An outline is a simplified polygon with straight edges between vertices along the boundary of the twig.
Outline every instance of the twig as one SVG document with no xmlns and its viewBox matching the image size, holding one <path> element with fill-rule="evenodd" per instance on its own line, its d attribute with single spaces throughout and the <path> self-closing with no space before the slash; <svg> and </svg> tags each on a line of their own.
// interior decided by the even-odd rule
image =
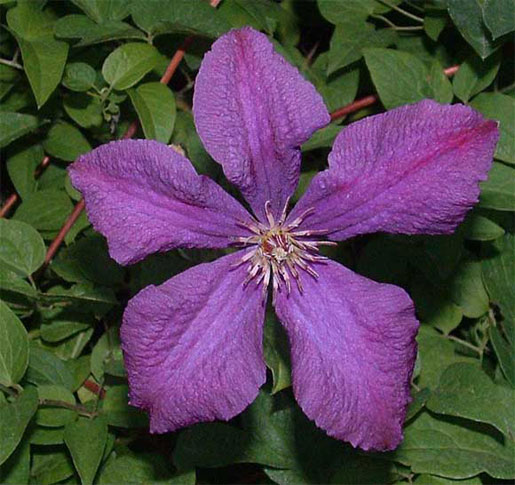
<svg viewBox="0 0 515 485">
<path fill-rule="evenodd" d="M 387 1 L 385 0 L 378 0 L 382 3 L 392 9 L 411 19 L 416 21 L 420 23 L 424 23 L 424 19 L 413 14 L 393 4 L 391 4 Z"/>
<path fill-rule="evenodd" d="M 343 107 L 338 109 L 331 113 L 331 121 L 338 119 L 372 105 L 376 103 L 379 99 L 377 95 L 368 95 L 353 102 Z M 460 66 L 456 65 L 444 69 L 444 74 L 449 77 L 452 77 L 458 70 Z"/>
<path fill-rule="evenodd" d="M 91 392 L 95 394 L 102 400 L 105 396 L 105 389 L 97 384 L 97 383 L 93 381 L 88 379 L 83 383 L 83 387 L 84 387 Z"/>
<path fill-rule="evenodd" d="M 11 60 L 0 58 L 0 63 L 19 70 L 23 70 L 23 66 L 21 64 L 17 63 L 15 59 Z"/>
<path fill-rule="evenodd" d="M 477 352 L 480 357 L 482 357 L 484 350 L 466 341 L 452 335 L 447 335 L 448 339 L 458 343 L 459 344 Z"/>
<path fill-rule="evenodd" d="M 379 99 L 377 95 L 370 95 L 359 99 L 343 107 L 338 109 L 331 113 L 331 122 L 337 119 L 360 110 L 364 108 L 372 105 L 376 103 Z"/>
<path fill-rule="evenodd" d="M 424 29 L 424 27 L 422 26 L 398 26 L 386 17 L 382 15 L 372 15 L 372 17 L 383 21 L 393 30 L 398 31 L 404 31 L 408 32 L 413 31 L 419 31 Z"/>
<path fill-rule="evenodd" d="M 52 242 L 49 247 L 46 254 L 44 263 L 40 271 L 43 272 L 53 258 L 58 249 L 65 237 L 80 215 L 85 206 L 84 199 L 81 199 L 75 206 L 72 212 L 60 230 L 56 238 Z"/>
<path fill-rule="evenodd" d="M 94 417 L 98 415 L 98 413 L 90 410 L 84 406 L 77 404 L 72 404 L 64 401 L 49 399 L 40 399 L 39 402 L 40 406 L 58 407 L 67 409 L 75 411 L 80 415 L 88 417 Z"/>
</svg>

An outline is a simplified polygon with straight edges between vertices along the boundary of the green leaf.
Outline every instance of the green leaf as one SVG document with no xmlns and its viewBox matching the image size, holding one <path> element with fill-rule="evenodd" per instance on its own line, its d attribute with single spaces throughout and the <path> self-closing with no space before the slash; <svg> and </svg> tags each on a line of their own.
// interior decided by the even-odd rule
<svg viewBox="0 0 515 485">
<path fill-rule="evenodd" d="M 72 374 L 74 378 L 74 384 L 73 391 L 77 391 L 84 383 L 90 374 L 91 370 L 90 361 L 90 355 L 83 355 L 77 358 L 66 361 L 67 366 Z"/>
<path fill-rule="evenodd" d="M 515 118 L 513 114 L 515 111 L 515 100 L 513 97 L 499 93 L 481 93 L 471 102 L 471 106 L 479 111 L 487 118 L 496 120 L 500 122 L 500 137 L 495 154 L 495 158 L 510 164 L 515 164 Z"/>
<path fill-rule="evenodd" d="M 43 349 L 34 344 L 30 348 L 29 366 L 27 370 L 26 379 L 30 382 L 39 385 L 46 385 L 48 384 L 61 386 L 69 390 L 74 389 L 74 379 L 71 373 L 63 361 L 50 352 Z"/>
<path fill-rule="evenodd" d="M 28 440 L 23 440 L 20 444 L 10 456 L 8 460 L 4 464 L 0 466 L 0 482 L 4 485 L 17 485 L 29 483 L 30 477 L 30 444 Z"/>
<path fill-rule="evenodd" d="M 31 194 L 23 201 L 14 214 L 15 219 L 29 224 L 36 229 L 46 231 L 57 230 L 61 228 L 73 208 L 72 202 L 64 191 L 52 190 L 42 190 Z"/>
<path fill-rule="evenodd" d="M 267 366 L 272 373 L 273 381 L 272 394 L 291 386 L 291 368 L 288 343 L 286 335 L 280 324 L 275 316 L 274 312 L 267 312 L 265 323 L 264 338 L 264 355 Z"/>
<path fill-rule="evenodd" d="M 270 2 L 266 0 L 258 0 L 253 2 L 249 2 L 245 0 L 230 0 L 221 3 L 217 10 L 226 18 L 233 28 L 240 28 L 246 26 L 251 26 L 257 30 L 265 30 L 269 35 L 273 35 L 282 17 L 284 17 L 285 10 L 278 4 Z"/>
<path fill-rule="evenodd" d="M 513 435 L 514 419 L 513 400 L 515 396 L 514 391 L 502 386 L 494 384 L 486 374 L 476 365 L 457 363 L 447 368 L 440 378 L 439 386 L 431 395 L 427 403 L 427 407 L 434 412 L 468 419 L 479 422 L 491 424 L 508 437 Z"/>
<path fill-rule="evenodd" d="M 414 279 L 411 291 L 412 296 L 415 302 L 417 313 L 422 321 L 431 325 L 440 330 L 447 335 L 459 325 L 463 317 L 463 313 L 460 307 L 453 303 L 448 294 L 437 286 L 422 278 Z"/>
<path fill-rule="evenodd" d="M 80 92 L 87 91 L 93 87 L 96 80 L 96 72 L 90 65 L 83 62 L 74 62 L 66 65 L 62 82 L 64 86 L 71 90 Z"/>
<path fill-rule="evenodd" d="M 14 220 L 0 219 L 0 265 L 9 270 L 13 271 L 19 275 L 26 277 L 35 272 L 44 262 L 46 250 L 43 240 L 37 231 L 32 227 L 26 223 Z"/>
<path fill-rule="evenodd" d="M 75 46 L 84 46 L 121 39 L 141 39 L 145 38 L 144 33 L 124 22 L 112 20 L 107 20 L 100 24 L 95 23 L 85 15 L 79 15 L 73 14 L 62 17 L 56 22 L 54 30 L 56 37 L 72 39 L 82 39 Z"/>
<path fill-rule="evenodd" d="M 90 151 L 92 147 L 79 129 L 68 123 L 60 122 L 51 127 L 43 144 L 44 150 L 54 157 L 67 161 L 75 161 L 81 155 Z"/>
<path fill-rule="evenodd" d="M 172 138 L 172 143 L 179 145 L 185 150 L 187 156 L 191 161 L 198 173 L 208 175 L 215 177 L 219 172 L 219 166 L 210 157 L 206 151 L 196 131 L 191 113 L 180 111 L 177 114 L 175 126 Z"/>
<path fill-rule="evenodd" d="M 271 467 L 291 470 L 290 477 L 294 477 L 291 483 L 328 483 L 334 465 L 344 462 L 341 443 L 330 438 L 305 417 L 291 402 L 289 407 L 283 393 L 278 394 L 277 398 L 261 391 L 257 398 L 241 417 L 243 429 L 222 423 L 212 423 L 200 424 L 188 429 L 179 436 L 174 453 L 174 461 L 179 469 L 190 469 L 194 467 L 221 467 L 235 463 L 256 463 Z"/>
<path fill-rule="evenodd" d="M 340 71 L 334 75 L 329 77 L 326 82 L 317 83 L 317 89 L 322 96 L 329 112 L 333 111 L 352 102 L 355 98 L 358 90 L 359 80 L 359 69 L 353 68 L 355 69 Z M 314 135 L 315 136 L 321 131 L 329 128 L 325 126 L 322 130 L 318 130 Z"/>
<path fill-rule="evenodd" d="M 486 25 L 492 34 L 494 39 L 511 32 L 515 29 L 515 19 L 513 1 L 511 0 L 484 0 L 483 9 L 483 17 Z"/>
<path fill-rule="evenodd" d="M 486 429 L 478 425 L 465 426 L 459 421 L 435 419 L 428 413 L 424 412 L 405 429 L 403 442 L 393 455 L 393 459 L 411 467 L 413 472 L 435 474 L 451 478 L 460 479 L 472 477 L 480 473 L 485 472 L 495 478 L 508 479 L 515 477 L 515 465 L 513 461 L 513 441 L 507 439 L 504 445 Z"/>
<path fill-rule="evenodd" d="M 494 209 L 504 211 L 515 211 L 515 169 L 499 162 L 494 162 L 488 176 L 487 182 L 481 182 L 481 191 L 479 203 L 480 207 Z"/>
<path fill-rule="evenodd" d="M 504 235 L 505 232 L 503 228 L 484 216 L 477 214 L 472 214 L 465 220 L 465 238 L 470 240 L 485 241 L 494 240 Z"/>
<path fill-rule="evenodd" d="M 102 459 L 107 439 L 108 432 L 107 423 L 104 418 L 100 416 L 93 420 L 82 418 L 75 422 L 67 425 L 64 432 L 64 440 L 71 454 L 76 469 L 77 469 L 83 485 L 88 485 L 92 484 L 99 466 Z"/>
<path fill-rule="evenodd" d="M 38 406 L 38 395 L 36 390 L 31 387 L 27 387 L 23 392 L 14 402 L 6 404 L 0 404 L 0 465 L 5 462 L 17 447 L 22 437 L 29 422 L 36 411 Z"/>
<path fill-rule="evenodd" d="M 458 362 L 477 363 L 476 359 L 468 357 L 458 354 L 454 343 L 433 329 L 423 324 L 420 328 L 417 338 L 419 354 L 421 362 L 421 372 L 417 379 L 417 384 L 420 388 L 429 387 L 431 390 L 437 387 L 440 377 L 444 370 L 450 365 Z"/>
<path fill-rule="evenodd" d="M 463 62 L 460 67 L 453 80 L 453 87 L 454 93 L 458 98 L 464 102 L 468 102 L 471 97 L 485 89 L 493 82 L 498 72 L 500 65 L 500 56 L 491 56 L 486 60 L 482 60 L 476 55 L 472 55 Z"/>
<path fill-rule="evenodd" d="M 29 351 L 29 343 L 26 329 L 18 318 L 9 308 L 4 302 L 0 300 L 0 384 L 7 387 L 10 387 L 18 383 L 24 375 L 28 365 Z"/>
<path fill-rule="evenodd" d="M 72 422 L 76 419 L 77 415 L 76 411 L 58 406 L 53 406 L 41 405 L 36 414 L 36 423 L 39 425 L 49 427 L 60 427 Z M 38 388 L 39 399 L 60 401 L 68 404 L 75 405 L 76 401 L 71 391 L 61 386 L 51 385 L 40 385 Z"/>
<path fill-rule="evenodd" d="M 36 299 L 38 298 L 38 294 L 36 289 L 30 285 L 27 281 L 23 279 L 15 273 L 7 269 L 0 264 L 0 289 L 13 293 L 26 296 L 30 298 Z"/>
<path fill-rule="evenodd" d="M 34 481 L 39 485 L 48 485 L 60 482 L 72 476 L 74 472 L 73 464 L 67 452 L 63 449 L 58 448 L 58 452 L 52 449 L 46 450 L 38 450 L 33 453 L 31 475 Z"/>
<path fill-rule="evenodd" d="M 414 418 L 425 406 L 427 401 L 431 395 L 431 391 L 427 388 L 424 388 L 414 394 L 413 399 L 410 404 L 406 413 L 405 422 L 407 422 Z"/>
<path fill-rule="evenodd" d="M 52 263 L 51 268 L 60 276 L 67 281 L 78 282 L 93 282 L 108 286 L 113 286 L 121 283 L 124 276 L 124 272 L 122 267 L 109 257 L 107 246 L 104 238 L 97 234 L 83 238 L 67 248 L 63 249 Z"/>
<path fill-rule="evenodd" d="M 46 102 L 61 80 L 68 52 L 68 45 L 64 42 L 56 40 L 53 35 L 53 27 L 54 21 L 52 15 L 39 9 L 35 2 L 21 2 L 7 12 L 7 23 L 17 39 L 22 55 L 25 72 L 28 78 L 39 109 Z"/>
<path fill-rule="evenodd" d="M 63 438 L 64 428 L 48 428 L 37 426 L 35 426 L 30 433 L 29 439 L 31 444 L 49 446 L 54 445 L 58 445 L 63 443 Z"/>
<path fill-rule="evenodd" d="M 89 129 L 101 126 L 104 119 L 103 116 L 103 106 L 101 101 L 99 98 L 90 96 L 82 93 L 78 93 L 73 95 L 65 97 L 63 103 L 63 107 L 70 118 L 83 128 Z"/>
<path fill-rule="evenodd" d="M 106 58 L 102 67 L 102 73 L 107 83 L 111 85 L 114 89 L 123 90 L 129 88 L 138 82 L 141 78 L 155 67 L 159 61 L 160 57 L 159 53 L 156 48 L 148 44 L 138 43 L 128 43 L 119 47 L 115 50 Z"/>
<path fill-rule="evenodd" d="M 51 319 L 47 322 L 43 322 L 40 329 L 42 339 L 48 342 L 59 342 L 77 333 L 92 327 L 95 321 L 90 314 L 79 313 L 66 309 L 60 309 L 56 315 L 52 315 Z"/>
<path fill-rule="evenodd" d="M 13 141 L 28 133 L 33 131 L 37 128 L 39 123 L 37 118 L 31 115 L 4 111 L 0 111 L 0 148 L 5 147 Z"/>
<path fill-rule="evenodd" d="M 483 21 L 483 12 L 480 0 L 447 0 L 449 14 L 451 18 L 461 34 L 465 39 L 474 49 L 482 59 L 487 58 L 497 47 L 493 41 L 490 33 L 487 29 Z"/>
<path fill-rule="evenodd" d="M 375 30 L 371 24 L 365 23 L 357 23 L 350 21 L 337 26 L 331 39 L 330 49 L 327 55 L 327 74 L 329 75 L 342 68 L 358 60 L 362 57 L 365 48 L 380 47 L 385 47 L 394 43 L 396 39 L 396 35 L 395 31 L 388 29 Z"/>
<path fill-rule="evenodd" d="M 97 23 L 101 23 L 107 20 L 122 20 L 129 15 L 130 9 L 130 3 L 125 0 L 72 0 L 74 4 L 84 11 L 91 19 Z"/>
<path fill-rule="evenodd" d="M 515 309 L 513 305 L 514 298 L 513 277 L 515 270 L 515 261 L 513 257 L 515 250 L 515 236 L 507 232 L 504 237 L 495 242 L 488 250 L 487 258 L 482 260 L 483 279 L 491 300 L 500 308 L 501 314 L 497 319 L 496 326 L 490 328 L 490 334 L 493 347 L 498 359 L 502 370 L 508 381 L 515 387 L 515 361 L 513 357 L 515 350 Z"/>
<path fill-rule="evenodd" d="M 392 463 L 375 456 L 360 455 L 356 453 L 349 453 L 344 458 L 342 463 L 331 478 L 331 484 L 344 485 L 361 485 L 382 484 L 399 483 L 402 477 L 397 470 L 397 466 Z M 271 470 L 267 469 L 266 472 L 268 476 L 279 483 L 291 485 L 303 483 L 320 483 L 319 481 L 311 480 L 307 480 L 304 473 L 298 474 L 292 481 L 280 479 L 284 472 L 290 472 L 290 470 Z"/>
<path fill-rule="evenodd" d="M 125 428 L 139 428 L 148 426 L 148 418 L 146 414 L 134 407 L 128 405 L 128 387 L 124 385 L 117 385 L 108 388 L 103 402 L 102 410 L 105 414 L 109 424 L 113 426 Z"/>
<path fill-rule="evenodd" d="M 417 57 L 408 53 L 389 49 L 369 48 L 364 50 L 365 60 L 382 103 L 388 110 L 401 105 L 416 102 L 426 98 L 431 98 L 443 102 L 449 102 L 452 97 L 452 89 L 448 81 L 444 76 L 439 65 L 433 63 L 431 70 Z"/>
<path fill-rule="evenodd" d="M 447 24 L 448 18 L 445 14 L 443 14 L 439 11 L 426 11 L 424 18 L 424 30 L 428 37 L 434 41 L 437 41 L 441 33 Z"/>
<path fill-rule="evenodd" d="M 117 329 L 113 327 L 111 330 L 103 334 L 93 349 L 91 357 L 91 369 L 94 376 L 98 381 L 102 381 L 105 372 L 120 377 L 124 377 L 126 374 L 123 362 L 123 355 L 121 350 L 119 333 Z"/>
<path fill-rule="evenodd" d="M 203 0 L 175 0 L 171 2 L 167 0 L 134 0 L 131 5 L 132 19 L 137 26 L 152 36 L 168 33 L 179 33 L 199 35 L 214 38 L 229 30 L 231 26 L 220 13 Z"/>
<path fill-rule="evenodd" d="M 307 142 L 302 145 L 302 151 L 308 151 L 313 150 L 319 148 L 327 147 L 331 147 L 337 134 L 343 129 L 340 125 L 330 124 L 325 127 L 315 132 L 311 138 Z"/>
<path fill-rule="evenodd" d="M 147 139 L 153 139 L 164 143 L 168 143 L 172 134 L 175 122 L 176 109 L 174 96 L 172 91 L 165 85 L 158 82 L 152 82 L 141 85 L 134 89 L 129 90 L 128 93 L 140 120 L 143 131 Z"/>
<path fill-rule="evenodd" d="M 54 343 L 41 342 L 41 345 L 54 353 L 58 357 L 68 362 L 71 359 L 75 359 L 80 355 L 91 338 L 93 334 L 94 328 L 90 327 L 80 331 L 64 340 Z"/>
<path fill-rule="evenodd" d="M 73 302 L 82 304 L 85 311 L 94 310 L 100 313 L 112 307 L 113 305 L 118 303 L 113 291 L 109 288 L 82 283 L 74 285 L 70 288 L 65 288 L 61 286 L 55 286 L 43 295 L 51 301 Z"/>
<path fill-rule="evenodd" d="M 477 318 L 488 312 L 489 306 L 489 299 L 483 284 L 481 272 L 481 265 L 480 261 L 466 260 L 462 261 L 448 283 L 450 295 L 454 302 L 460 306 L 465 316 L 471 318 Z"/>
<path fill-rule="evenodd" d="M 7 160 L 7 169 L 10 178 L 18 194 L 22 199 L 31 193 L 36 191 L 37 186 L 37 182 L 35 178 L 35 172 L 36 168 L 43 159 L 44 155 L 42 147 L 38 144 L 21 150 Z"/>
<path fill-rule="evenodd" d="M 321 14 L 331 23 L 339 25 L 346 22 L 364 20 L 373 13 L 383 13 L 389 10 L 389 7 L 379 0 L 347 0 L 343 2 L 336 0 L 318 0 L 317 3 Z M 399 1 L 393 0 L 390 4 L 400 3 Z"/>
<path fill-rule="evenodd" d="M 145 483 L 177 485 L 194 485 L 195 481 L 195 472 L 189 471 L 172 476 L 170 472 L 170 463 L 160 455 L 149 453 L 141 452 L 137 454 L 127 453 L 109 461 L 102 470 L 97 482 L 102 485 L 123 484 L 132 484 L 137 485 Z"/>
<path fill-rule="evenodd" d="M 453 92 L 451 82 L 445 74 L 442 66 L 438 60 L 434 60 L 431 64 L 429 71 L 429 77 L 428 81 L 432 91 L 432 98 L 439 102 L 444 104 L 451 103 L 453 96 Z"/>
</svg>

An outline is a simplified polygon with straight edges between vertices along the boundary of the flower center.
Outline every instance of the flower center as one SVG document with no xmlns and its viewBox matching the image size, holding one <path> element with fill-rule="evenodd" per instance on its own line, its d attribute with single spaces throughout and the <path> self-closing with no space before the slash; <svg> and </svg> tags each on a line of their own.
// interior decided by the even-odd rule
<svg viewBox="0 0 515 485">
<path fill-rule="evenodd" d="M 316 263 L 324 262 L 327 258 L 319 254 L 319 246 L 337 244 L 330 241 L 322 241 L 310 239 L 312 236 L 325 234 L 325 231 L 296 230 L 301 223 L 314 209 L 309 209 L 291 223 L 285 224 L 287 202 L 279 221 L 274 220 L 269 201 L 265 204 L 265 213 L 268 221 L 268 225 L 257 221 L 240 223 L 254 234 L 253 236 L 238 238 L 237 242 L 247 246 L 254 246 L 241 259 L 236 266 L 247 264 L 247 277 L 244 282 L 244 286 L 254 281 L 256 285 L 263 284 L 263 293 L 265 294 L 269 284 L 272 280 L 274 294 L 285 286 L 289 295 L 293 279 L 301 293 L 303 292 L 301 277 L 303 272 L 316 279 L 319 275 L 312 266 Z"/>
</svg>

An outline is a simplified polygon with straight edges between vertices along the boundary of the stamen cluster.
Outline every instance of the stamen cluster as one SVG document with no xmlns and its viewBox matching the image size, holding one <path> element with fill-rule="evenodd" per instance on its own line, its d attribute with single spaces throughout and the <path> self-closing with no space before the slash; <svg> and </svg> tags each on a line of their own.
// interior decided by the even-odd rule
<svg viewBox="0 0 515 485">
<path fill-rule="evenodd" d="M 289 295 L 293 278 L 300 292 L 303 292 L 300 269 L 316 279 L 320 276 L 312 265 L 316 263 L 322 263 L 328 259 L 319 254 L 319 246 L 337 244 L 330 241 L 311 240 L 310 237 L 323 235 L 327 231 L 318 231 L 296 230 L 305 218 L 314 211 L 311 207 L 290 223 L 285 224 L 287 206 L 287 202 L 280 218 L 276 221 L 271 211 L 271 205 L 268 200 L 265 205 L 265 210 L 268 226 L 256 220 L 240 223 L 255 235 L 237 238 L 237 243 L 253 246 L 241 259 L 236 266 L 248 263 L 247 275 L 244 286 L 254 280 L 256 285 L 263 284 L 263 295 L 266 291 L 271 280 L 274 294 L 285 286 Z"/>
</svg>

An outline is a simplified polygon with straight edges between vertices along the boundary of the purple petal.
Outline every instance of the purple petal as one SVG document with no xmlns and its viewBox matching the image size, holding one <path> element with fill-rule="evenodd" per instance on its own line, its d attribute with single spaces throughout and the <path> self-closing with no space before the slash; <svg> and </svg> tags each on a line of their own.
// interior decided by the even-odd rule
<svg viewBox="0 0 515 485">
<path fill-rule="evenodd" d="M 410 382 L 416 355 L 415 337 L 418 326 L 411 300 L 402 289 L 392 285 L 375 283 L 330 260 L 326 265 L 318 265 L 319 279 L 315 280 L 311 276 L 303 277 L 304 293 L 300 294 L 296 286 L 288 296 L 284 290 L 276 295 L 276 310 L 289 335 L 292 357 L 293 388 L 296 398 L 304 412 L 331 436 L 347 441 L 366 450 L 392 450 L 402 441 L 402 427 L 410 397 Z"/>
<path fill-rule="evenodd" d="M 191 163 L 172 149 L 163 144 L 148 140 L 126 140 L 106 144 L 81 157 L 68 169 L 73 184 L 82 194 L 85 200 L 88 216 L 94 227 L 107 238 L 111 257 L 122 264 L 133 263 L 156 251 L 164 251 L 179 247 L 207 247 L 214 248 L 227 247 L 238 236 L 248 235 L 247 231 L 237 225 L 238 220 L 248 220 L 249 215 L 243 207 L 209 178 L 197 175 Z"/>
<path fill-rule="evenodd" d="M 338 135 L 329 158 L 329 169 L 316 176 L 290 216 L 291 221 L 308 208 L 315 209 L 301 226 L 302 229 L 327 230 L 331 239 L 342 240 L 356 235 L 378 231 L 407 234 L 444 234 L 452 232 L 463 219 L 466 213 L 478 200 L 479 182 L 486 179 L 498 138 L 497 122 L 484 120 L 478 112 L 462 105 L 441 105 L 433 101 L 426 100 L 413 105 L 402 107 L 352 124 Z"/>
<path fill-rule="evenodd" d="M 233 267 L 243 253 L 239 252 L 221 258 L 214 262 L 198 265 L 172 278 L 162 285 L 146 287 L 130 301 L 124 315 L 121 331 L 122 346 L 129 380 L 131 404 L 150 411 L 150 432 L 163 433 L 198 422 L 219 419 L 227 420 L 239 413 L 256 397 L 260 386 L 265 382 L 266 373 L 262 350 L 262 332 L 265 306 L 261 288 L 251 284 L 243 286 L 246 273 L 245 266 Z"/>
<path fill-rule="evenodd" d="M 298 183 L 301 156 L 299 147 L 318 129 L 330 122 L 329 115 L 321 97 L 312 85 L 303 78 L 297 69 L 286 62 L 284 58 L 275 52 L 273 46 L 266 36 L 247 27 L 226 33 L 214 43 L 210 52 L 205 56 L 196 80 L 193 108 L 197 130 L 207 150 L 215 160 L 222 164 L 227 178 L 239 188 L 258 217 L 264 220 L 264 205 L 267 200 L 271 201 L 274 215 L 279 216 L 288 197 L 292 195 Z"/>
</svg>

